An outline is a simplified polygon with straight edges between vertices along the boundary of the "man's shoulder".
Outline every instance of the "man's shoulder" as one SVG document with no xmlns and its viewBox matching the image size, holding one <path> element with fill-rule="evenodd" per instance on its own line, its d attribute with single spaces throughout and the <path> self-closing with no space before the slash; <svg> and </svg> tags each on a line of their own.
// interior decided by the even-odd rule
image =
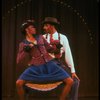
<svg viewBox="0 0 100 100">
<path fill-rule="evenodd" d="M 58 33 L 60 34 L 60 37 L 64 38 L 68 38 L 67 37 L 65 34 L 61 33 Z"/>
</svg>

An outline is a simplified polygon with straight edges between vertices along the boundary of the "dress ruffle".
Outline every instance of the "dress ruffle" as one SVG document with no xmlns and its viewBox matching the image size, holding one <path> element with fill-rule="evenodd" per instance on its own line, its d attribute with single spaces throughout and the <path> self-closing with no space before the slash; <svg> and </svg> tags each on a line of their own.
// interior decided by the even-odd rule
<svg viewBox="0 0 100 100">
<path fill-rule="evenodd" d="M 39 66 L 36 66 L 32 65 L 27 68 L 20 76 L 19 79 L 33 82 L 34 83 L 39 83 L 37 84 L 42 83 L 50 83 L 64 80 L 66 78 L 70 77 L 68 73 L 55 62 L 54 61 L 50 61 L 46 63 Z"/>
</svg>

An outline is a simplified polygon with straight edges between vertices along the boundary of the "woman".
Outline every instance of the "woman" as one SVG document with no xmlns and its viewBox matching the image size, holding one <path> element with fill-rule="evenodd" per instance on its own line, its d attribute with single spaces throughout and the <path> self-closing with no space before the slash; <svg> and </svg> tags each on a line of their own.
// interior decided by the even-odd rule
<svg viewBox="0 0 100 100">
<path fill-rule="evenodd" d="M 20 64 L 20 62 L 23 67 L 25 61 L 27 63 L 27 67 L 23 73 L 20 76 L 16 82 L 17 91 L 20 98 L 20 100 L 24 100 L 24 94 L 25 92 L 23 88 L 23 85 L 29 81 L 33 82 L 34 83 L 49 83 L 53 82 L 60 81 L 62 80 L 65 84 L 64 88 L 60 97 L 60 100 L 65 100 L 66 96 L 69 92 L 72 85 L 73 81 L 70 76 L 66 73 L 66 71 L 57 65 L 53 59 L 52 56 L 49 55 L 49 52 L 56 52 L 57 49 L 55 45 L 48 44 L 46 40 L 44 39 L 42 35 L 36 33 L 36 28 L 34 20 L 27 20 L 26 22 L 22 24 L 21 28 L 21 32 L 25 35 L 25 39 L 19 44 L 19 49 L 17 57 L 17 64 Z"/>
</svg>

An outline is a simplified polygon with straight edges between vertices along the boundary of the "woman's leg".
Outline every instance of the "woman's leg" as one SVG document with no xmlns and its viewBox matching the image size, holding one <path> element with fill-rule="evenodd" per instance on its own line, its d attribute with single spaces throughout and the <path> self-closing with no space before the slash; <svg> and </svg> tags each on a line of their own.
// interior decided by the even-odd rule
<svg viewBox="0 0 100 100">
<path fill-rule="evenodd" d="M 61 94 L 60 99 L 61 100 L 66 100 L 66 97 L 69 93 L 73 83 L 73 79 L 71 78 L 67 78 L 62 81 L 66 84 L 65 85 Z"/>
<path fill-rule="evenodd" d="M 17 92 L 19 96 L 20 99 L 18 100 L 25 100 L 24 97 L 25 92 L 23 86 L 25 83 L 25 81 L 23 80 L 17 80 L 16 83 Z"/>
</svg>

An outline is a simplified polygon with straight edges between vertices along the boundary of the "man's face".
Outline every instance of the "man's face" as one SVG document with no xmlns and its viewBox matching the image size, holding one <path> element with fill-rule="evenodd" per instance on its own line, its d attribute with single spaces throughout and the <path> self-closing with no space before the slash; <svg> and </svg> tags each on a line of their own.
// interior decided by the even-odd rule
<svg viewBox="0 0 100 100">
<path fill-rule="evenodd" d="M 48 24 L 44 24 L 43 29 L 45 33 L 50 33 L 52 30 L 52 25 Z"/>
<path fill-rule="evenodd" d="M 36 34 L 36 28 L 32 25 L 31 25 L 26 28 L 26 32 L 29 34 Z"/>
</svg>

